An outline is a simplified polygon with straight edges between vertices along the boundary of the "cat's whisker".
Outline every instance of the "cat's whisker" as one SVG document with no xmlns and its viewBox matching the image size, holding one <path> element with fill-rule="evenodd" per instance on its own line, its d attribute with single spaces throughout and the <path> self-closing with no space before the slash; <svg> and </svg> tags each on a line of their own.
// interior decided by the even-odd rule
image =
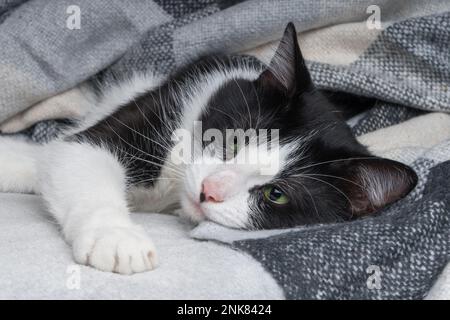
<svg viewBox="0 0 450 320">
<path fill-rule="evenodd" d="M 245 95 L 241 87 L 236 79 L 233 79 L 236 84 L 238 87 L 245 103 L 246 105 L 247 110 L 249 118 L 250 128 L 252 128 L 252 119 L 251 114 L 250 107 L 247 100 Z"/>
<path fill-rule="evenodd" d="M 176 167 L 165 167 L 164 163 L 160 163 L 154 162 L 150 160 L 139 157 L 128 152 L 122 149 L 120 149 L 121 151 L 122 152 L 131 157 L 131 159 L 135 159 L 141 161 L 154 165 L 161 168 L 162 169 L 166 169 L 171 172 L 175 174 L 179 174 L 179 175 L 183 176 L 183 171 L 182 171 Z M 142 151 L 138 149 L 138 151 Z M 171 163 L 166 163 L 169 164 Z"/>
<path fill-rule="evenodd" d="M 167 167 L 166 167 L 162 164 L 157 163 L 147 159 L 144 159 L 128 153 L 125 150 L 124 153 L 131 157 L 132 160 L 137 160 L 145 162 L 153 165 L 162 169 L 168 170 L 170 172 L 175 175 L 177 175 L 181 177 L 183 176 L 183 173 L 179 171 L 174 170 L 173 168 Z"/>
<path fill-rule="evenodd" d="M 258 111 L 257 122 L 255 128 L 259 128 L 261 119 L 260 120 L 261 116 L 261 106 L 259 97 L 254 84 L 252 84 L 252 87 L 255 92 L 256 100 L 257 98 Z"/>
<path fill-rule="evenodd" d="M 155 178 L 151 178 L 140 180 L 139 179 L 139 184 L 146 183 L 146 182 L 169 181 L 181 182 L 183 180 L 179 179 L 171 178 L 160 177 L 162 178 L 159 177 Z"/>
<path fill-rule="evenodd" d="M 143 117 L 147 124 L 151 126 L 154 132 L 156 132 L 161 139 L 161 141 L 166 141 L 166 140 L 162 135 L 154 126 L 149 120 L 145 114 L 141 109 L 135 99 L 133 99 L 134 103 L 136 107 L 139 111 Z M 165 122 L 161 121 L 162 124 L 166 126 L 169 130 L 170 133 L 171 131 Z M 151 108 L 150 110 L 157 116 L 158 116 Z M 159 117 L 158 118 L 161 120 Z"/>
<path fill-rule="evenodd" d="M 134 133 L 137 134 L 143 138 L 148 140 L 156 144 L 165 150 L 169 152 L 171 151 L 168 147 L 163 145 L 157 141 L 156 141 L 145 135 L 144 135 L 133 128 L 129 126 L 122 121 L 117 118 L 118 117 L 112 116 L 110 117 L 115 120 L 130 130 Z"/>
<path fill-rule="evenodd" d="M 338 176 L 325 174 L 309 173 L 302 173 L 301 176 L 307 175 L 310 176 L 317 176 L 328 177 L 337 179 L 345 181 L 353 184 L 363 189 L 364 187 L 360 184 L 359 184 L 354 181 Z"/>
<path fill-rule="evenodd" d="M 159 111 L 164 113 L 164 115 L 160 115 L 155 111 L 151 109 L 150 109 L 152 112 L 158 119 L 163 126 L 167 128 L 168 132 L 172 133 L 174 129 L 167 124 L 168 120 L 164 121 L 163 118 L 167 119 L 167 116 L 165 112 L 166 110 L 165 105 L 164 105 L 160 108 L 158 109 Z M 156 104 L 156 99 L 153 95 L 152 98 L 152 99 Z M 160 100 L 161 98 L 161 92 L 160 94 Z M 168 105 L 170 105 L 169 103 Z M 161 102 L 162 104 L 162 101 Z"/>
<path fill-rule="evenodd" d="M 229 113 L 223 112 L 225 111 L 218 109 L 220 108 L 210 107 L 210 109 L 215 110 L 223 114 L 228 117 L 236 123 L 238 123 L 238 119 L 237 121 L 236 118 L 232 117 Z"/>
<path fill-rule="evenodd" d="M 157 156 L 150 154 L 135 146 L 131 144 L 120 136 L 110 125 L 108 122 L 107 124 L 116 136 L 123 142 L 129 146 L 133 149 L 143 154 L 144 155 L 154 158 L 158 158 Z M 166 164 L 173 167 L 172 169 L 179 170 L 181 173 L 181 170 L 171 163 L 170 162 L 166 162 Z M 164 164 L 165 159 L 160 158 L 162 161 Z M 163 164 L 157 164 L 161 167 L 163 167 Z M 142 160 L 145 160 L 141 158 L 139 158 Z M 123 152 L 124 152 L 123 148 L 122 151 Z M 155 165 L 158 163 L 154 163 Z"/>
<path fill-rule="evenodd" d="M 338 162 L 350 161 L 355 160 L 372 160 L 376 158 L 377 157 L 371 156 L 367 156 L 369 157 L 353 157 L 338 159 L 326 161 L 315 163 L 314 164 L 298 168 L 297 170 L 303 170 L 318 166 L 322 165 L 327 164 Z"/>
<path fill-rule="evenodd" d="M 162 171 L 159 169 L 151 170 L 147 169 L 143 169 L 138 172 L 139 173 L 133 173 L 137 170 L 130 170 L 130 177 L 135 178 L 144 177 L 148 177 L 149 174 L 158 174 Z M 173 177 L 167 177 L 165 178 L 176 179 L 181 179 L 183 178 L 179 176 L 175 176 Z"/>
<path fill-rule="evenodd" d="M 133 158 L 134 159 L 136 159 L 140 161 L 146 162 L 146 163 L 154 165 L 170 172 L 176 176 L 178 176 L 182 178 L 184 176 L 183 172 L 174 170 L 174 168 L 166 167 L 162 164 L 157 163 L 149 160 L 148 159 L 144 159 L 128 153 L 126 152 L 124 152 Z"/>
<path fill-rule="evenodd" d="M 351 200 L 344 192 L 334 185 L 324 180 L 317 178 L 305 175 L 302 176 L 302 177 L 315 180 L 323 183 L 331 187 L 337 191 L 346 198 L 350 205 L 352 205 L 352 201 Z"/>
<path fill-rule="evenodd" d="M 318 218 L 320 219 L 320 215 L 315 201 L 314 198 L 309 190 L 301 183 L 300 182 L 300 186 L 307 192 L 313 203 L 314 209 L 315 207 L 315 212 Z"/>
</svg>

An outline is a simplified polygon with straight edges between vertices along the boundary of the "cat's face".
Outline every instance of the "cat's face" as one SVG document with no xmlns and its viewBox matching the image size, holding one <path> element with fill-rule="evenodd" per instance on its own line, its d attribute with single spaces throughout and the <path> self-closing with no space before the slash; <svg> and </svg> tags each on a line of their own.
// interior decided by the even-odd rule
<svg viewBox="0 0 450 320">
<path fill-rule="evenodd" d="M 185 167 L 184 184 L 181 196 L 182 211 L 194 221 L 211 220 L 230 227 L 249 229 L 284 228 L 307 224 L 333 222 L 349 220 L 374 213 L 403 197 L 416 185 L 417 175 L 408 167 L 397 162 L 372 156 L 352 135 L 349 129 L 324 96 L 314 88 L 299 48 L 294 27 L 290 23 L 268 69 L 255 80 L 242 79 L 238 78 L 224 82 L 209 99 L 200 118 L 202 133 L 214 133 L 202 137 L 201 152 L 194 155 L 195 161 Z M 222 139 L 218 139 L 220 132 Z"/>
</svg>

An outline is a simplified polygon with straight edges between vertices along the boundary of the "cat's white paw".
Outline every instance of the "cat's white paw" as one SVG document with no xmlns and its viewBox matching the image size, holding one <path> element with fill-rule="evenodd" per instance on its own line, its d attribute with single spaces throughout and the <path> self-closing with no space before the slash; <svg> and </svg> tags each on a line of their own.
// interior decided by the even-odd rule
<svg viewBox="0 0 450 320">
<path fill-rule="evenodd" d="M 157 259 L 153 243 L 141 228 L 136 225 L 131 227 L 111 227 L 95 228 L 84 232 L 77 237 L 73 243 L 73 252 L 76 262 L 81 264 L 88 265 L 103 271 L 113 272 L 123 274 L 131 274 L 151 270 L 155 268 L 157 264 Z"/>
</svg>

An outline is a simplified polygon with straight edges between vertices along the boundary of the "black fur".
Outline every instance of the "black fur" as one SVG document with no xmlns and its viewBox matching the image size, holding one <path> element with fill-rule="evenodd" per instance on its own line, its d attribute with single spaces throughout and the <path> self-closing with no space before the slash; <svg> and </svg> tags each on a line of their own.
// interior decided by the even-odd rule
<svg viewBox="0 0 450 320">
<path fill-rule="evenodd" d="M 264 186 L 254 186 L 250 191 L 249 205 L 252 222 L 249 228 L 282 228 L 314 223 L 344 221 L 375 213 L 385 206 L 405 196 L 416 185 L 417 175 L 408 167 L 398 162 L 374 157 L 355 139 L 341 114 L 341 105 L 334 104 L 329 94 L 316 89 L 313 85 L 297 42 L 295 28 L 289 23 L 272 64 L 254 81 L 239 79 L 223 84 L 222 88 L 212 97 L 200 119 L 204 130 L 211 128 L 222 130 L 231 129 L 279 129 L 281 144 L 298 143 L 298 148 L 289 156 L 291 161 L 269 184 L 275 186 L 287 195 L 289 202 L 281 205 L 272 203 L 263 197 Z M 172 146 L 171 135 L 177 124 L 180 108 L 175 97 L 180 90 L 187 90 L 192 80 L 216 68 L 229 68 L 243 59 L 262 69 L 261 65 L 250 57 L 218 57 L 202 59 L 176 74 L 158 89 L 147 93 L 125 105 L 111 116 L 77 136 L 95 143 L 105 143 L 115 150 L 119 150 L 119 155 L 128 166 L 131 183 L 151 186 L 159 174 L 159 167 L 167 155 L 167 148 Z M 380 194 L 375 200 L 371 193 L 375 186 Z M 376 185 L 382 179 L 387 179 L 389 183 Z M 280 77 L 282 70 L 290 72 Z"/>
</svg>

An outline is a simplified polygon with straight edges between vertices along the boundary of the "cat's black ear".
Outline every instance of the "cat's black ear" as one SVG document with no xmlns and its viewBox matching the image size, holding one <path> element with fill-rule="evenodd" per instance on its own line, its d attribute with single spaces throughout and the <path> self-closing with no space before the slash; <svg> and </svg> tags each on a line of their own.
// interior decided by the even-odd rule
<svg viewBox="0 0 450 320">
<path fill-rule="evenodd" d="M 401 163 L 391 160 L 375 157 L 370 159 L 350 160 L 346 166 L 344 175 L 346 180 L 342 179 L 338 184 L 342 187 L 343 194 L 347 195 L 353 217 L 358 217 L 372 214 L 404 197 L 415 187 L 418 179 L 416 173 L 409 167 Z"/>
<path fill-rule="evenodd" d="M 287 25 L 284 34 L 272 59 L 267 70 L 262 73 L 258 79 L 263 85 L 278 89 L 284 91 L 289 98 L 298 92 L 302 92 L 311 88 L 313 85 L 298 43 L 296 30 L 294 25 L 292 22 Z"/>
</svg>

